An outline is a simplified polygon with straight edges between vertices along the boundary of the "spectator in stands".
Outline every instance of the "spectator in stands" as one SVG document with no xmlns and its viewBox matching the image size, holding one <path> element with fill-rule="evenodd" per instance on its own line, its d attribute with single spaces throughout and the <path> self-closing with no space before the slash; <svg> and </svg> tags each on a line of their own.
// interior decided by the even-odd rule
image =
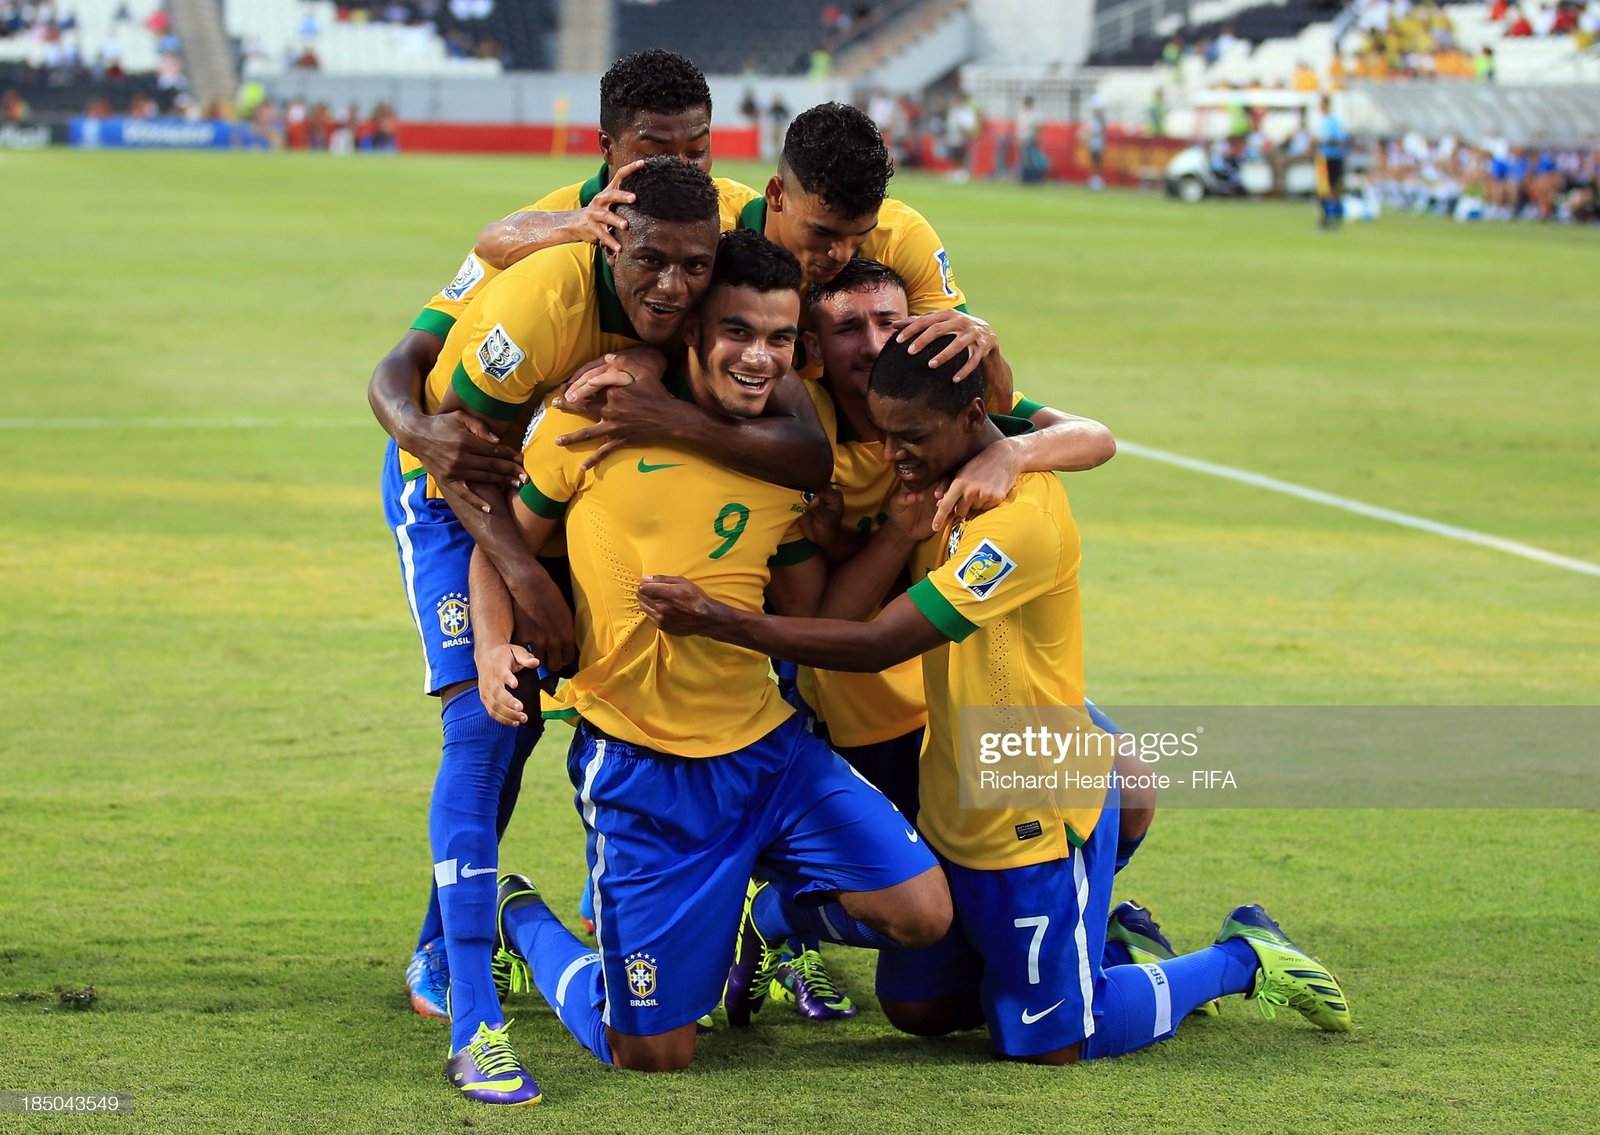
<svg viewBox="0 0 1600 1135">
<path fill-rule="evenodd" d="M 776 92 L 767 112 L 769 121 L 769 154 L 775 155 L 781 152 L 784 137 L 792 114 L 780 91 Z"/>
<path fill-rule="evenodd" d="M 1146 112 L 1148 131 L 1151 137 L 1166 137 L 1166 113 L 1167 109 L 1165 91 L 1164 87 L 1157 87 L 1153 93 Z"/>
<path fill-rule="evenodd" d="M 9 88 L 0 97 L 0 121 L 13 124 L 25 123 L 30 115 L 30 106 L 20 93 L 14 88 Z"/>
<path fill-rule="evenodd" d="M 1532 24 L 1519 6 L 1513 6 L 1509 12 L 1504 29 L 1504 38 L 1527 38 L 1533 35 Z"/>
<path fill-rule="evenodd" d="M 962 92 L 957 91 L 955 100 L 946 115 L 945 124 L 945 139 L 946 157 L 956 166 L 948 174 L 951 180 L 964 181 L 970 177 L 970 163 L 975 155 L 976 141 L 982 130 L 981 118 L 975 101 Z"/>
<path fill-rule="evenodd" d="M 1232 23 L 1224 24 L 1213 44 L 1214 57 L 1212 61 L 1218 58 L 1230 57 L 1248 47 L 1246 42 L 1235 35 Z"/>
<path fill-rule="evenodd" d="M 1496 66 L 1494 52 L 1492 46 L 1484 45 L 1474 61 L 1474 77 L 1478 82 L 1492 83 L 1496 81 Z"/>
<path fill-rule="evenodd" d="M 1089 181 L 1089 187 L 1093 190 L 1101 190 L 1105 184 L 1103 174 L 1104 153 L 1107 139 L 1107 123 L 1104 101 L 1101 96 L 1095 95 L 1091 100 L 1090 115 L 1086 130 L 1085 138 L 1090 160 L 1091 175 Z"/>
<path fill-rule="evenodd" d="M 308 42 L 302 45 L 301 49 L 294 57 L 291 63 L 292 69 L 312 71 L 320 70 L 320 61 L 312 45 Z"/>
<path fill-rule="evenodd" d="M 1019 149 L 1019 178 L 1023 184 L 1037 184 L 1044 180 L 1048 172 L 1048 162 L 1041 144 L 1042 119 L 1032 94 L 1027 94 L 1017 114 L 1015 127 Z"/>
<path fill-rule="evenodd" d="M 377 103 L 370 120 L 370 129 L 366 133 L 368 149 L 374 152 L 394 153 L 398 151 L 398 121 L 391 107 L 385 103 Z"/>
</svg>

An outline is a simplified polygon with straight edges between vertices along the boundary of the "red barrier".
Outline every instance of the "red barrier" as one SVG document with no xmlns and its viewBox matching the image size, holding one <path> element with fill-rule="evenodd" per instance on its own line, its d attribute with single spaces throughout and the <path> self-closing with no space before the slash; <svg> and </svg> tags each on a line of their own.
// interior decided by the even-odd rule
<svg viewBox="0 0 1600 1135">
<path fill-rule="evenodd" d="M 1107 133 L 1102 166 L 1107 185 L 1138 186 L 1148 172 L 1162 172 L 1171 157 L 1191 143 L 1180 139 L 1151 137 L 1113 127 Z M 1049 164 L 1048 179 L 1078 183 L 1087 182 L 1094 172 L 1085 137 L 1086 131 L 1081 124 L 1047 124 L 1040 128 L 1040 145 Z M 992 176 L 1001 144 L 1009 146 L 1008 168 L 1015 171 L 1020 157 L 1007 125 L 986 124 L 984 132 L 977 141 L 971 167 L 976 176 Z M 936 139 L 925 134 L 921 144 L 922 168 L 940 173 L 955 168 L 952 163 L 940 155 Z"/>
<path fill-rule="evenodd" d="M 403 152 L 424 153 L 496 153 L 592 155 L 597 153 L 597 125 L 567 126 L 559 138 L 555 126 L 548 124 L 490 124 L 402 122 L 398 129 L 399 146 Z M 732 159 L 754 159 L 758 157 L 758 139 L 756 127 L 718 127 L 713 131 L 714 156 Z"/>
</svg>

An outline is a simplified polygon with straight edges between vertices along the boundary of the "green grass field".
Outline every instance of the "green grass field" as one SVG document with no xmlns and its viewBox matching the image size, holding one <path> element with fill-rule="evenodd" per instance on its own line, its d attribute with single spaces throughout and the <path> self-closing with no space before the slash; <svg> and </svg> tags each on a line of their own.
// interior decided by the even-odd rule
<svg viewBox="0 0 1600 1135">
<path fill-rule="evenodd" d="M 429 158 L 377 159 L 0 153 L 5 206 L 0 437 L 12 502 L 0 523 L 5 708 L 0 736 L 0 1089 L 132 1090 L 136 1116 L 92 1121 L 0 1115 L 0 1131 L 304 1132 L 493 1130 L 648 1131 L 1592 1131 L 1600 1121 L 1594 963 L 1600 952 L 1600 820 L 1593 811 L 1167 811 L 1119 887 L 1155 905 L 1180 946 L 1207 942 L 1227 908 L 1260 900 L 1347 981 L 1359 1023 L 1350 1037 L 1322 1036 L 1291 1013 L 1269 1023 L 1242 1001 L 1143 1055 L 1061 1070 L 1005 1066 L 973 1035 L 936 1043 L 894 1035 L 870 999 L 870 958 L 834 954 L 863 1015 L 826 1028 L 769 1009 L 750 1032 L 708 1037 L 691 1073 L 651 1078 L 598 1067 L 535 997 L 512 1002 L 518 1048 L 547 1090 L 543 1106 L 509 1113 L 463 1104 L 441 1077 L 447 1030 L 410 1012 L 400 981 L 428 884 L 426 817 L 438 736 L 376 491 L 382 436 L 365 411 L 365 379 L 429 293 L 451 277 L 479 224 L 591 171 L 592 162 Z M 1120 437 L 1600 562 L 1600 394 L 1593 358 L 1596 233 L 1393 217 L 1331 237 L 1315 232 L 1309 206 L 1181 206 L 1151 197 L 938 182 L 906 176 L 894 188 L 935 220 L 976 311 L 993 320 L 1027 394 L 1106 421 Z M 1089 690 L 1105 704 L 1589 704 L 1600 687 L 1600 580 L 1126 455 L 1068 483 L 1081 527 Z M 536 873 L 559 910 L 572 911 L 580 883 L 581 837 L 555 736 L 534 757 L 501 863 Z M 93 986 L 100 999 L 85 1013 L 63 1008 L 54 989 Z"/>
</svg>

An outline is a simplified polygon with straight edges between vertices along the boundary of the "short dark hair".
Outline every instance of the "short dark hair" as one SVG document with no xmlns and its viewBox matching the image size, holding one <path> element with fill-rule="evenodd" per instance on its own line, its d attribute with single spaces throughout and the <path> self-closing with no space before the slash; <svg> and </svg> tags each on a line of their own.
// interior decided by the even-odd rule
<svg viewBox="0 0 1600 1135">
<path fill-rule="evenodd" d="M 717 221 L 720 217 L 718 192 L 710 176 L 698 167 L 675 156 L 659 155 L 647 159 L 642 167 L 631 174 L 621 184 L 621 188 L 635 195 L 636 200 L 630 205 L 619 206 L 619 211 L 635 213 L 658 221 L 679 222 Z"/>
<path fill-rule="evenodd" d="M 894 168 L 880 131 L 871 118 L 855 106 L 834 102 L 817 105 L 796 116 L 788 127 L 780 160 L 780 172 L 790 174 L 805 192 L 820 197 L 827 208 L 852 219 L 872 213 L 882 206 Z"/>
<path fill-rule="evenodd" d="M 880 290 L 890 287 L 896 288 L 909 297 L 909 290 L 903 278 L 892 268 L 878 261 L 861 257 L 853 257 L 830 281 L 810 285 L 806 295 L 806 310 L 813 309 L 836 295 Z"/>
<path fill-rule="evenodd" d="M 722 234 L 712 272 L 711 287 L 747 287 L 761 293 L 780 291 L 800 292 L 803 278 L 801 266 L 793 254 L 753 230 L 735 229 Z"/>
<path fill-rule="evenodd" d="M 910 344 L 891 337 L 874 363 L 869 381 L 869 393 L 890 399 L 919 402 L 951 417 L 955 416 L 983 394 L 981 367 L 957 383 L 951 380 L 967 359 L 967 352 L 961 352 L 939 367 L 929 367 L 928 361 L 950 345 L 956 337 L 948 335 L 940 338 L 916 355 L 909 354 Z"/>
<path fill-rule="evenodd" d="M 622 57 L 602 76 L 600 84 L 600 128 L 613 136 L 623 132 L 640 112 L 671 115 L 703 107 L 710 113 L 712 100 L 706 79 L 698 67 L 682 55 L 660 48 L 651 48 Z"/>
</svg>

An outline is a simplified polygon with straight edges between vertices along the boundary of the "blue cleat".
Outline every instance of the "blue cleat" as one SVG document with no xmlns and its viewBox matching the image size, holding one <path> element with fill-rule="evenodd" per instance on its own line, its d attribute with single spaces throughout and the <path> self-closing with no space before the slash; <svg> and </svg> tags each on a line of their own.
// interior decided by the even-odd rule
<svg viewBox="0 0 1600 1135">
<path fill-rule="evenodd" d="M 1106 935 L 1108 941 L 1117 941 L 1125 946 L 1134 964 L 1151 964 L 1176 957 L 1177 953 L 1157 922 L 1151 910 L 1133 901 L 1124 901 L 1111 910 Z M 1220 1002 L 1214 999 L 1199 1006 L 1190 1015 L 1220 1016 Z"/>
<path fill-rule="evenodd" d="M 441 936 L 425 944 L 414 953 L 405 971 L 405 984 L 413 1008 L 420 1016 L 449 1019 L 447 1004 L 449 984 L 449 970 L 444 940 Z"/>
<path fill-rule="evenodd" d="M 480 1024 L 472 1041 L 448 1059 L 446 1067 L 447 1076 L 466 1098 L 475 1102 L 508 1106 L 521 1106 L 539 1103 L 542 1097 L 540 1088 L 512 1049 L 507 1034 L 511 1022 L 492 1029 L 486 1022 Z"/>
</svg>

